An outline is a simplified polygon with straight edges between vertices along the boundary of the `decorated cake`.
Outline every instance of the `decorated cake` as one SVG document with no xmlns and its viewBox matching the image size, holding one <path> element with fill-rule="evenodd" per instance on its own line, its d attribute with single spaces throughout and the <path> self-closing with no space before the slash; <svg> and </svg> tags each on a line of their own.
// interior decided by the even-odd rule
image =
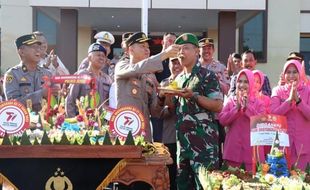
<svg viewBox="0 0 310 190">
<path fill-rule="evenodd" d="M 276 132 L 276 136 L 270 152 L 267 156 L 267 158 L 266 162 L 269 166 L 269 170 L 268 173 L 271 174 L 275 175 L 277 177 L 282 177 L 280 176 L 288 177 L 289 175 L 289 173 L 287 165 L 287 161 L 284 154 L 282 150 L 280 150 L 280 144 L 278 134 L 278 132 Z"/>
</svg>

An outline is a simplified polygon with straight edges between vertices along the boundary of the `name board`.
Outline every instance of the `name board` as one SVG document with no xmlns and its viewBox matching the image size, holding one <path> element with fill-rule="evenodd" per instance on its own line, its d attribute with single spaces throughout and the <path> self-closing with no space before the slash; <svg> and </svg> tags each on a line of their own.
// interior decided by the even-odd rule
<svg viewBox="0 0 310 190">
<path fill-rule="evenodd" d="M 266 114 L 264 115 L 256 116 L 252 116 L 250 119 L 251 130 L 250 135 L 251 142 L 251 146 L 262 146 L 267 145 L 272 146 L 277 130 L 278 131 L 280 143 L 280 146 L 287 147 L 289 147 L 289 137 L 287 133 L 287 121 L 285 116 L 276 115 L 270 114 Z"/>
</svg>

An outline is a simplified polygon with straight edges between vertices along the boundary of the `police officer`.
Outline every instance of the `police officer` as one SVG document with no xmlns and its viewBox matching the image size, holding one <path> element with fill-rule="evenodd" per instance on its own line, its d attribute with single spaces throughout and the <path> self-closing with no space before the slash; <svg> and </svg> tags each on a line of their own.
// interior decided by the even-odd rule
<svg viewBox="0 0 310 190">
<path fill-rule="evenodd" d="M 4 91 L 6 100 L 16 99 L 22 103 L 26 106 L 26 100 L 30 99 L 32 102 L 32 107 L 33 111 L 40 111 L 41 107 L 41 99 L 47 97 L 47 89 L 42 87 L 45 81 L 42 79 L 45 77 L 50 77 L 51 73 L 46 69 L 37 65 L 40 60 L 41 46 L 41 42 L 32 34 L 28 34 L 17 38 L 15 42 L 20 59 L 20 64 L 13 67 L 6 72 L 4 78 Z"/>
<path fill-rule="evenodd" d="M 96 78 L 96 90 L 99 94 L 100 97 L 99 102 L 95 102 L 98 105 L 102 104 L 105 100 L 109 98 L 109 88 L 112 83 L 112 79 L 106 74 L 102 72 L 102 67 L 104 67 L 105 60 L 107 59 L 107 52 L 105 48 L 98 43 L 94 43 L 89 46 L 88 53 L 88 60 L 89 64 L 88 68 L 77 72 L 78 75 L 85 74 L 90 76 Z M 66 98 L 66 113 L 68 117 L 74 117 L 78 111 L 76 105 L 76 99 L 78 99 L 82 96 L 90 95 L 91 88 L 89 84 L 73 84 L 68 88 L 70 89 L 67 97 Z"/>
<path fill-rule="evenodd" d="M 179 47 L 178 45 L 173 45 L 164 51 L 154 56 L 149 57 L 150 53 L 149 45 L 148 43 L 151 39 L 147 37 L 143 32 L 138 32 L 133 34 L 126 40 L 126 44 L 128 48 L 129 61 L 121 61 L 116 64 L 115 70 L 115 74 L 117 101 L 117 107 L 128 106 L 134 106 L 138 108 L 143 114 L 145 118 L 146 129 L 145 130 L 146 135 L 145 138 L 148 141 L 152 141 L 151 129 L 149 121 L 150 113 L 156 106 L 157 102 L 156 91 L 147 91 L 147 82 L 148 78 L 146 74 L 161 71 L 163 67 L 161 62 L 166 59 L 170 57 L 176 57 Z"/>
<path fill-rule="evenodd" d="M 113 45 L 115 41 L 115 39 L 113 35 L 109 32 L 105 31 L 100 31 L 102 32 L 98 32 L 94 37 L 96 39 L 96 43 L 100 44 L 102 46 L 106 49 L 106 56 L 108 56 L 111 52 L 111 45 Z M 81 63 L 78 69 L 78 70 L 82 70 L 88 68 L 89 65 L 88 58 L 87 56 Z M 111 62 L 109 59 L 106 59 L 104 67 L 102 69 L 104 73 L 108 74 L 109 66 Z"/>
</svg>

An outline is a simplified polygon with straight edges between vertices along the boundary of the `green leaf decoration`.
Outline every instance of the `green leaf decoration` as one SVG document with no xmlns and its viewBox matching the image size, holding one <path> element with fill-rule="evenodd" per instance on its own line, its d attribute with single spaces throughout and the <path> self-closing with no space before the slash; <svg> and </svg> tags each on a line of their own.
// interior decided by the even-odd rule
<svg viewBox="0 0 310 190">
<path fill-rule="evenodd" d="M 30 141 L 28 136 L 27 135 L 25 131 L 22 135 L 21 140 L 21 145 L 32 145 Z"/>
<path fill-rule="evenodd" d="M 3 138 L 2 145 L 12 145 L 12 142 L 11 142 L 8 134 L 6 132 Z"/>
<path fill-rule="evenodd" d="M 63 133 L 62 137 L 59 143 L 59 144 L 64 145 L 70 145 L 70 143 L 66 135 L 66 133 Z"/>
<path fill-rule="evenodd" d="M 76 140 L 78 139 L 74 139 L 73 144 L 74 145 L 79 145 L 78 141 Z"/>
<path fill-rule="evenodd" d="M 46 132 L 47 131 L 44 131 L 43 136 L 41 141 L 41 145 L 51 145 L 52 144 Z"/>
<path fill-rule="evenodd" d="M 13 145 L 20 145 L 18 144 L 20 137 L 14 136 L 13 136 L 12 141 L 11 141 Z"/>
<path fill-rule="evenodd" d="M 120 141 L 118 137 L 118 135 L 115 140 L 114 146 L 115 145 L 121 145 Z"/>
<path fill-rule="evenodd" d="M 34 145 L 40 145 L 36 137 L 33 144 Z"/>
<path fill-rule="evenodd" d="M 100 145 L 99 142 L 99 138 L 97 138 L 96 141 L 95 145 L 98 145 L 96 146 Z"/>
<path fill-rule="evenodd" d="M 223 161 L 222 165 L 220 170 L 223 171 L 229 170 L 228 169 L 228 165 L 226 161 Z"/>
<path fill-rule="evenodd" d="M 83 100 L 82 105 L 83 105 L 83 109 L 84 109 L 88 108 L 89 104 L 89 99 L 88 95 L 86 95 Z"/>
<path fill-rule="evenodd" d="M 100 96 L 98 92 L 96 90 L 95 95 L 91 96 L 90 103 L 90 108 L 92 109 L 96 108 L 99 104 L 100 100 Z M 96 101 L 96 105 L 95 103 Z"/>
<path fill-rule="evenodd" d="M 124 144 L 127 145 L 135 145 L 133 135 L 132 137 L 132 133 L 130 130 L 127 136 L 126 140 Z"/>
<path fill-rule="evenodd" d="M 53 95 L 51 95 L 51 100 L 50 105 L 52 109 L 54 108 L 57 103 L 56 97 Z"/>
<path fill-rule="evenodd" d="M 306 167 L 305 171 L 309 176 L 310 174 L 310 163 L 308 162 Z"/>
<path fill-rule="evenodd" d="M 90 140 L 90 138 L 87 132 L 84 137 L 82 145 L 91 145 Z"/>
<path fill-rule="evenodd" d="M 103 143 L 103 145 L 112 145 L 112 143 L 110 137 L 109 132 L 106 132 L 105 135 Z"/>
</svg>

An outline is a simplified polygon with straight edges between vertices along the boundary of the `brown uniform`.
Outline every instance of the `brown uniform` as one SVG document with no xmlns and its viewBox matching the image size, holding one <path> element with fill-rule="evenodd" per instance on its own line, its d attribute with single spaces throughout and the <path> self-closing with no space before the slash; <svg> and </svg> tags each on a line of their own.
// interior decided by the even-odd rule
<svg viewBox="0 0 310 190">
<path fill-rule="evenodd" d="M 66 113 L 68 117 L 73 117 L 77 115 L 76 99 L 78 99 L 82 96 L 85 96 L 90 94 L 91 89 L 90 85 L 86 84 L 72 84 L 68 87 L 70 88 L 68 96 L 66 98 L 66 104 L 65 109 L 66 107 Z M 99 105 L 107 99 L 109 98 L 109 90 L 112 83 L 112 79 L 106 74 L 102 73 L 100 77 L 96 77 L 96 91 L 99 92 L 100 97 L 100 101 L 96 104 Z M 77 72 L 77 74 L 86 74 L 92 76 L 93 76 L 93 74 L 87 70 L 82 70 Z"/>
<path fill-rule="evenodd" d="M 134 64 L 131 63 L 127 60 L 121 61 L 116 64 L 115 71 L 116 92 L 117 104 L 117 108 L 125 106 L 134 106 L 142 112 L 145 118 L 146 124 L 145 131 L 146 135 L 145 139 L 148 141 L 152 141 L 152 137 L 149 118 L 151 113 L 153 109 L 156 109 L 157 105 L 157 100 L 155 88 L 148 96 L 147 90 L 148 86 L 147 82 L 148 74 L 146 73 L 154 73 L 158 71 L 162 71 L 163 69 L 162 63 L 160 59 L 160 55 L 156 55 L 149 58 Z"/>
</svg>

